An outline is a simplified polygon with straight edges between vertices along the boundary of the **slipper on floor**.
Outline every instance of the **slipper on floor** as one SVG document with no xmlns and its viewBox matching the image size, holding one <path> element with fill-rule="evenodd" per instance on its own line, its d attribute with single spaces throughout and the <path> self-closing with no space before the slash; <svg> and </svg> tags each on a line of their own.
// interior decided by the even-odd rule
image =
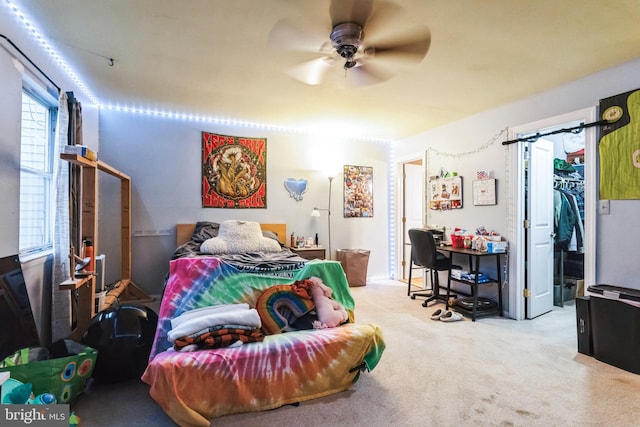
<svg viewBox="0 0 640 427">
<path fill-rule="evenodd" d="M 463 317 L 461 314 L 451 310 L 447 310 L 440 318 L 440 320 L 444 322 L 450 322 L 459 321 L 463 319 Z"/>
<path fill-rule="evenodd" d="M 445 313 L 445 310 L 441 308 L 439 308 L 432 313 L 431 318 L 433 320 L 440 320 L 442 315 L 446 314 Z"/>
</svg>

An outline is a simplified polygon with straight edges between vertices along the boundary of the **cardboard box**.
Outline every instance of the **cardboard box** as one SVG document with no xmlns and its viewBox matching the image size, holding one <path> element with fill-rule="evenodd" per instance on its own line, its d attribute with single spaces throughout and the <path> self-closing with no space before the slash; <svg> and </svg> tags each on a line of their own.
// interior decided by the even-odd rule
<svg viewBox="0 0 640 427">
<path fill-rule="evenodd" d="M 464 277 L 465 276 L 469 274 L 469 272 L 465 270 L 457 269 L 452 269 L 451 272 L 451 277 L 455 279 L 463 279 Z"/>
<path fill-rule="evenodd" d="M 97 153 L 85 146 L 81 145 L 65 145 L 63 148 L 63 152 L 66 154 L 74 154 L 82 156 L 90 160 L 95 161 L 97 160 Z"/>
<path fill-rule="evenodd" d="M 486 244 L 488 253 L 505 253 L 508 247 L 508 242 L 506 241 L 487 241 Z"/>
</svg>

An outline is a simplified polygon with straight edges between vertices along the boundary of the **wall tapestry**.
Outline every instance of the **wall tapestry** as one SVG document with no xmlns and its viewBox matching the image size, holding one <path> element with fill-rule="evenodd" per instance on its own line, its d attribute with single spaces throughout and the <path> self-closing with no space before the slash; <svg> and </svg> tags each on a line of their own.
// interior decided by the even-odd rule
<svg viewBox="0 0 640 427">
<path fill-rule="evenodd" d="M 599 199 L 603 200 L 616 199 L 640 199 L 640 90 L 628 92 L 600 100 L 600 106 L 601 118 L 610 122 L 601 127 L 601 134 L 599 144 L 600 166 L 600 180 Z"/>
<path fill-rule="evenodd" d="M 433 210 L 439 210 L 460 209 L 463 207 L 462 200 L 462 177 L 458 176 L 442 178 L 432 178 L 429 182 L 429 208 Z"/>
<path fill-rule="evenodd" d="M 373 217 L 373 167 L 360 166 L 344 165 L 344 217 Z"/>
<path fill-rule="evenodd" d="M 206 132 L 202 132 L 202 197 L 203 207 L 218 208 L 266 208 L 266 138 L 251 138 L 220 135 Z"/>
</svg>

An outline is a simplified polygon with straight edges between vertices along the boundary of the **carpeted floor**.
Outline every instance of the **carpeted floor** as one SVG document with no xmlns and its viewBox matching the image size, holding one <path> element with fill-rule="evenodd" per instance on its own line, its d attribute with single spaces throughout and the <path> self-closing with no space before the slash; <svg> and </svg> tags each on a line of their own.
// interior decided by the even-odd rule
<svg viewBox="0 0 640 427">
<path fill-rule="evenodd" d="M 640 409 L 640 376 L 624 371 L 577 353 L 575 309 L 573 305 L 567 305 L 533 320 L 518 321 L 497 317 L 484 317 L 473 323 L 468 319 L 451 323 L 430 320 L 429 315 L 441 305 L 421 306 L 422 299 L 412 300 L 406 296 L 406 283 L 386 281 L 352 289 L 356 304 L 356 321 L 376 323 L 382 328 L 387 346 L 381 362 L 373 372 L 363 374 L 350 391 L 304 403 L 297 407 L 289 406 L 266 412 L 231 415 L 214 420 L 211 426 L 315 426 L 319 425 L 386 426 L 635 426 Z M 83 427 L 119 426 L 170 426 L 175 425 L 148 395 L 148 386 L 138 380 L 114 385 L 94 384 L 72 407 L 81 418 Z"/>
</svg>

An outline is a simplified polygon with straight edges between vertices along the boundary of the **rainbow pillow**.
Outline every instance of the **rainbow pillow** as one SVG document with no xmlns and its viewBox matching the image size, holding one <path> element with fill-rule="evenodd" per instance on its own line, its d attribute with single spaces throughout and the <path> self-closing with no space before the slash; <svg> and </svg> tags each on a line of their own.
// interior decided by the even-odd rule
<svg viewBox="0 0 640 427">
<path fill-rule="evenodd" d="M 290 330 L 289 326 L 298 318 L 306 314 L 314 308 L 314 304 L 312 298 L 306 298 L 293 291 L 291 285 L 276 285 L 267 289 L 261 294 L 256 303 L 256 307 L 262 323 L 262 328 L 266 334 L 275 334 Z"/>
</svg>

